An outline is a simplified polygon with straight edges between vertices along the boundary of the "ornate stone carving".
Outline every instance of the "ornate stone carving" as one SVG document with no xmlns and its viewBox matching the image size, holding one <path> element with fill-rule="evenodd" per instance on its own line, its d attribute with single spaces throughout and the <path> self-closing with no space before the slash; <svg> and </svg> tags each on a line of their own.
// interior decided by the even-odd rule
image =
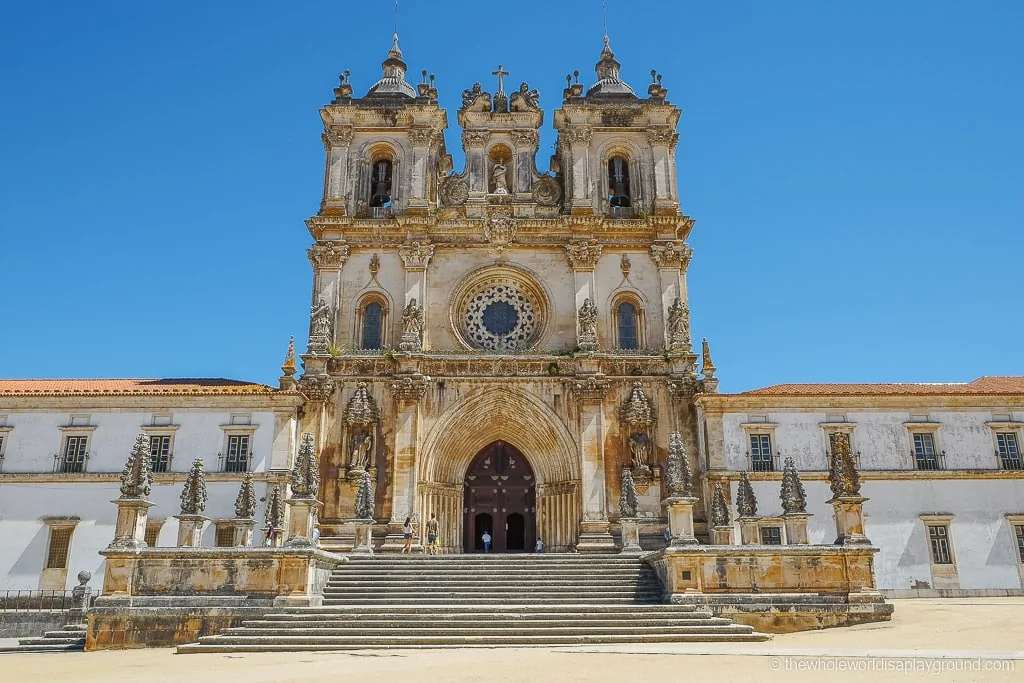
<svg viewBox="0 0 1024 683">
<path fill-rule="evenodd" d="M 380 270 L 380 260 L 378 254 L 374 253 L 371 257 L 368 268 L 371 275 L 371 277 L 375 277 Z"/>
<path fill-rule="evenodd" d="M 255 516 L 257 501 L 251 473 L 246 473 L 244 477 L 237 497 L 235 503 L 235 517 L 239 519 L 253 519 Z"/>
<path fill-rule="evenodd" d="M 399 247 L 399 255 L 402 260 L 403 264 L 407 270 L 425 269 L 433 255 L 435 248 L 434 244 L 413 242 Z"/>
<path fill-rule="evenodd" d="M 692 257 L 692 249 L 684 242 L 680 240 L 678 241 L 669 241 L 653 244 L 650 248 L 651 257 L 659 268 L 675 268 L 686 269 Z"/>
<path fill-rule="evenodd" d="M 780 491 L 780 497 L 784 513 L 806 513 L 806 496 L 803 485 L 799 477 L 793 458 L 787 457 L 784 462 L 782 481 Z"/>
<path fill-rule="evenodd" d="M 597 326 L 598 316 L 598 311 L 596 305 L 588 298 L 586 298 L 578 311 L 578 346 L 581 351 L 590 352 L 598 350 Z"/>
<path fill-rule="evenodd" d="M 296 498 L 315 498 L 319 492 L 320 476 L 317 454 L 315 449 L 313 435 L 309 433 L 303 433 L 301 444 L 290 475 L 290 480 L 292 496 Z"/>
<path fill-rule="evenodd" d="M 491 177 L 493 187 L 491 193 L 499 195 L 505 195 L 509 194 L 507 179 L 507 167 L 503 162 L 499 161 L 492 166 Z"/>
<path fill-rule="evenodd" d="M 481 148 L 485 147 L 490 137 L 490 131 L 464 130 L 462 136 L 463 144 L 466 149 L 476 148 Z"/>
<path fill-rule="evenodd" d="M 531 298 L 512 282 L 504 282 L 491 285 L 479 292 L 469 301 L 465 315 L 465 324 L 470 343 L 479 348 L 493 351 L 514 350 L 527 347 L 535 335 L 538 322 L 537 313 Z"/>
<path fill-rule="evenodd" d="M 440 183 L 439 194 L 442 203 L 446 206 L 459 206 L 464 205 L 469 196 L 469 186 L 465 179 L 460 176 L 448 176 Z"/>
<path fill-rule="evenodd" d="M 594 270 L 603 250 L 603 246 L 592 241 L 578 241 L 569 243 L 565 246 L 567 257 L 573 270 Z"/>
<path fill-rule="evenodd" d="M 151 469 L 151 454 L 148 437 L 140 433 L 137 438 L 121 475 L 120 499 L 136 499 L 145 500 L 151 492 L 153 477 Z"/>
<path fill-rule="evenodd" d="M 620 419 L 628 434 L 627 444 L 631 457 L 631 463 L 634 468 L 647 469 L 650 464 L 650 457 L 652 450 L 652 442 L 650 436 L 650 430 L 653 423 L 653 409 L 640 381 L 634 381 L 630 393 L 620 411 Z"/>
<path fill-rule="evenodd" d="M 714 378 L 716 368 L 711 358 L 709 343 L 707 338 L 702 338 L 702 369 L 701 371 L 706 380 Z"/>
<path fill-rule="evenodd" d="M 737 511 L 739 517 L 755 517 L 757 512 L 757 501 L 752 487 L 746 472 L 741 472 L 737 490 L 736 501 Z"/>
<path fill-rule="evenodd" d="M 677 296 L 668 310 L 667 321 L 668 350 L 687 352 L 691 351 L 691 342 L 689 329 L 690 325 L 690 312 L 688 306 Z"/>
<path fill-rule="evenodd" d="M 528 83 L 524 81 L 519 87 L 518 91 L 512 93 L 510 97 L 510 107 L 512 112 L 539 111 L 539 91 L 535 89 L 530 90 Z"/>
<path fill-rule="evenodd" d="M 342 126 L 330 125 L 324 134 L 325 144 L 330 147 L 349 146 L 354 137 L 354 130 L 352 126 Z"/>
<path fill-rule="evenodd" d="M 410 352 L 417 352 L 422 350 L 422 332 L 424 325 L 424 315 L 423 308 L 418 305 L 416 298 L 411 298 L 403 311 L 402 318 L 403 332 L 399 346 L 400 350 Z"/>
<path fill-rule="evenodd" d="M 187 476 L 184 487 L 180 497 L 181 515 L 200 515 L 204 512 L 208 497 L 206 488 L 204 464 L 201 458 L 196 458 Z"/>
<path fill-rule="evenodd" d="M 414 375 L 401 378 L 391 384 L 392 393 L 395 400 L 401 402 L 419 402 L 425 394 L 430 381 L 429 377 L 421 375 Z"/>
<path fill-rule="evenodd" d="M 493 216 L 485 221 L 484 226 L 484 237 L 500 252 L 515 239 L 517 224 L 515 218 L 504 216 Z"/>
<path fill-rule="evenodd" d="M 845 432 L 832 432 L 830 436 L 831 446 L 831 457 L 830 468 L 828 477 L 833 497 L 850 496 L 860 496 L 860 481 L 850 444 L 850 435 Z"/>
<path fill-rule="evenodd" d="M 462 96 L 462 110 L 475 111 L 490 111 L 491 107 L 491 98 L 490 94 L 483 90 L 480 83 L 476 82 L 471 88 L 463 91 Z"/>
<path fill-rule="evenodd" d="M 535 149 L 538 145 L 539 141 L 539 136 L 537 131 L 533 130 L 515 130 L 511 132 L 512 140 L 517 148 Z"/>
<path fill-rule="evenodd" d="M 679 137 L 677 133 L 670 127 L 649 127 L 646 132 L 648 141 L 652 146 L 657 145 L 667 145 L 671 147 L 675 146 Z"/>
<path fill-rule="evenodd" d="M 408 131 L 408 136 L 411 144 L 415 147 L 421 147 L 430 146 L 435 133 L 430 129 L 412 129 Z"/>
<path fill-rule="evenodd" d="M 628 254 L 623 253 L 620 260 L 620 270 L 624 278 L 628 278 L 631 271 L 631 261 Z"/>
<path fill-rule="evenodd" d="M 334 380 L 330 377 L 326 375 L 305 375 L 299 382 L 299 389 L 302 394 L 308 401 L 316 403 L 323 403 L 327 401 L 333 393 L 335 386 Z"/>
<path fill-rule="evenodd" d="M 604 378 L 593 376 L 577 378 L 569 383 L 569 388 L 578 399 L 585 400 L 602 400 L 610 387 L 610 383 Z"/>
<path fill-rule="evenodd" d="M 636 487 L 631 470 L 628 468 L 622 468 L 621 481 L 621 487 L 619 503 L 620 517 L 625 518 L 636 518 L 639 502 Z"/>
<path fill-rule="evenodd" d="M 265 521 L 273 524 L 275 528 L 279 528 L 283 526 L 284 522 L 284 503 L 280 486 L 276 484 L 271 488 L 265 513 Z"/>
<path fill-rule="evenodd" d="M 315 244 L 307 250 L 307 256 L 311 264 L 316 270 L 329 269 L 340 269 L 348 260 L 350 251 L 349 246 L 343 243 L 329 241 Z"/>
<path fill-rule="evenodd" d="M 284 362 L 281 367 L 284 376 L 290 377 L 294 376 L 297 372 L 296 360 L 295 355 L 294 337 L 291 337 L 289 343 Z"/>
<path fill-rule="evenodd" d="M 313 354 L 326 353 L 333 340 L 333 309 L 321 298 L 317 303 L 312 306 L 310 312 L 310 325 L 308 349 Z"/>
<path fill-rule="evenodd" d="M 561 184 L 555 178 L 548 176 L 543 176 L 535 181 L 532 190 L 532 197 L 535 202 L 542 206 L 554 206 L 558 204 L 562 196 Z"/>
<path fill-rule="evenodd" d="M 589 144 L 592 138 L 592 129 L 586 126 L 570 128 L 567 133 L 570 142 L 577 143 Z"/>
<path fill-rule="evenodd" d="M 712 526 L 717 527 L 728 527 L 731 522 L 729 509 L 721 481 L 715 484 L 710 512 Z"/>
<path fill-rule="evenodd" d="M 379 421 L 380 415 L 376 402 L 369 392 L 367 383 L 359 382 L 355 392 L 345 408 L 344 421 L 347 433 L 348 459 L 348 465 L 350 469 L 364 469 L 372 466 L 372 458 L 375 451 L 376 428 Z"/>
<path fill-rule="evenodd" d="M 372 520 L 374 509 L 374 485 L 370 474 L 365 470 L 361 476 L 355 498 L 355 518 L 362 520 Z"/>
<path fill-rule="evenodd" d="M 672 432 L 669 439 L 668 452 L 668 468 L 669 492 L 671 496 L 693 497 L 692 475 L 680 432 Z"/>
</svg>

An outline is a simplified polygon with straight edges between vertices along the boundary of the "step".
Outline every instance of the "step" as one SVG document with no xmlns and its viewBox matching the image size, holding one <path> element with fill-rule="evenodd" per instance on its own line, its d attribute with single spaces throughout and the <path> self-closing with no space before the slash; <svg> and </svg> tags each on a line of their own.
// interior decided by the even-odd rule
<svg viewBox="0 0 1024 683">
<path fill-rule="evenodd" d="M 606 623 L 576 622 L 567 625 L 564 621 L 528 622 L 440 622 L 417 626 L 379 622 L 364 624 L 317 625 L 311 626 L 293 624 L 262 626 L 247 625 L 227 628 L 212 637 L 279 635 L 283 637 L 356 635 L 360 636 L 398 634 L 405 636 L 418 635 L 465 635 L 508 634 L 536 635 L 545 634 L 630 633 L 658 632 L 675 633 L 718 632 L 749 632 L 753 629 L 748 626 L 734 624 L 727 618 L 712 617 L 689 620 L 684 623 L 631 621 Z"/>
<path fill-rule="evenodd" d="M 500 614 L 515 617 L 540 614 L 575 618 L 581 614 L 579 605 L 551 604 L 542 606 L 528 605 L 502 606 L 488 610 L 487 606 L 447 605 L 441 609 L 434 606 L 421 606 L 399 605 L 387 607 L 362 607 L 334 606 L 282 608 L 263 616 L 263 619 L 279 618 L 283 619 L 315 617 L 336 618 L 359 618 L 363 616 L 420 616 L 486 614 L 495 614 L 500 608 Z M 586 605 L 586 616 L 606 614 L 657 614 L 676 615 L 698 612 L 697 607 L 691 604 L 617 605 Z"/>
<path fill-rule="evenodd" d="M 53 645 L 49 644 L 41 645 L 0 646 L 0 654 L 32 653 L 63 652 L 80 651 L 84 650 L 84 642 L 71 645 Z"/>
<path fill-rule="evenodd" d="M 554 617 L 532 619 L 510 618 L 497 615 L 492 617 L 417 619 L 386 618 L 355 620 L 346 619 L 281 621 L 277 620 L 256 620 L 246 621 L 240 626 L 228 628 L 221 633 L 237 632 L 241 629 L 275 630 L 334 628 L 358 630 L 376 628 L 398 629 L 401 633 L 409 629 L 428 628 L 483 628 L 500 626 L 504 628 L 535 627 L 558 627 L 570 623 L 574 625 L 586 624 L 588 628 L 626 628 L 661 625 L 673 626 L 686 625 L 725 625 L 731 623 L 728 619 L 707 614 L 692 614 L 679 617 L 639 617 L 631 616 L 603 619 L 580 618 L 568 622 L 564 618 Z"/>
<path fill-rule="evenodd" d="M 19 639 L 19 646 L 28 646 L 53 645 L 57 646 L 84 645 L 85 641 L 85 636 L 70 636 L 68 637 L 49 637 L 29 638 Z"/>
</svg>

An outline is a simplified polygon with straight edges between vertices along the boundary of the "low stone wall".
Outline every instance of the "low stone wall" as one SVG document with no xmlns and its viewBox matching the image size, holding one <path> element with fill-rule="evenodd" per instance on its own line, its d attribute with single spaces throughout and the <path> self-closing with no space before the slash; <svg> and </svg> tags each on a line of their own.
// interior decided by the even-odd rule
<svg viewBox="0 0 1024 683">
<path fill-rule="evenodd" d="M 643 557 L 651 564 L 661 580 L 667 603 L 703 605 L 716 614 L 770 633 L 783 633 L 889 620 L 893 610 L 875 586 L 873 558 L 878 549 L 870 546 L 805 545 L 781 546 L 742 545 L 738 546 L 673 546 Z"/>
<path fill-rule="evenodd" d="M 315 606 L 322 603 L 322 591 L 331 571 L 348 559 L 317 548 L 148 548 L 137 550 L 101 550 L 106 559 L 103 595 L 97 599 L 88 615 L 89 623 L 85 650 L 120 648 L 171 646 L 195 641 L 199 636 L 212 634 L 248 619 L 257 618 L 277 605 Z"/>
<path fill-rule="evenodd" d="M 0 638 L 13 638 L 36 637 L 40 636 L 46 631 L 62 629 L 66 622 L 67 612 L 58 610 L 37 610 L 24 612 L 10 611 L 0 611 Z"/>
</svg>

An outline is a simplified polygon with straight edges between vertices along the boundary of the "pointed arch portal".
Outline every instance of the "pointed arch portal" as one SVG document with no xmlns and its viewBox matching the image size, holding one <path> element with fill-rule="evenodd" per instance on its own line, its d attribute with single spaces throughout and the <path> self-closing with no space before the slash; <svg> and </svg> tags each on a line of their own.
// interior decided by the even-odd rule
<svg viewBox="0 0 1024 683">
<path fill-rule="evenodd" d="M 464 552 L 484 552 L 482 537 L 485 531 L 492 536 L 492 552 L 524 552 L 534 547 L 536 530 L 536 497 L 534 473 L 527 459 L 513 446 L 503 441 L 496 441 L 483 449 L 473 460 L 466 473 L 464 495 L 463 546 Z"/>
</svg>

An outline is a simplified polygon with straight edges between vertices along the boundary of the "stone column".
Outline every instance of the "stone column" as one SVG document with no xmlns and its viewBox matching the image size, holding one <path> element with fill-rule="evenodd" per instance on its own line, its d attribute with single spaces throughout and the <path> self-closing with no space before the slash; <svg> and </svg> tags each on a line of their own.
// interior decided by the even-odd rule
<svg viewBox="0 0 1024 683">
<path fill-rule="evenodd" d="M 566 129 L 566 136 L 569 141 L 570 154 L 569 159 L 570 168 L 562 170 L 571 177 L 571 200 L 569 208 L 572 215 L 593 215 L 595 198 L 592 197 L 592 191 L 590 155 L 590 144 L 592 137 L 592 129 L 586 125 Z"/>
<path fill-rule="evenodd" d="M 207 518 L 201 515 L 195 514 L 182 514 L 174 517 L 178 520 L 178 528 L 177 547 L 201 547 L 201 535 Z"/>
<path fill-rule="evenodd" d="M 117 517 L 115 527 L 115 537 L 108 547 L 112 549 L 134 549 L 147 547 L 145 540 L 145 533 L 148 517 L 148 511 L 154 504 L 144 499 L 126 498 L 120 498 L 112 501 L 117 507 Z"/>
<path fill-rule="evenodd" d="M 727 526 L 713 526 L 711 532 L 711 537 L 712 545 L 735 545 L 734 532 L 734 528 L 731 524 Z"/>
<path fill-rule="evenodd" d="M 750 544 L 760 544 L 758 517 L 741 516 L 737 518 L 740 528 L 741 544 L 745 545 Z"/>
<path fill-rule="evenodd" d="M 314 271 L 314 280 L 312 304 L 315 305 L 321 300 L 328 304 L 332 312 L 330 337 L 326 342 L 332 346 L 346 346 L 346 340 L 343 336 L 347 330 L 347 326 L 339 323 L 346 318 L 342 314 L 342 306 L 347 302 L 343 296 L 341 272 L 349 257 L 350 247 L 343 241 L 328 241 L 315 244 L 307 250 L 307 257 Z M 306 365 L 306 373 L 310 373 L 312 368 Z"/>
<path fill-rule="evenodd" d="M 602 253 L 603 246 L 592 240 L 577 240 L 565 245 L 567 257 L 574 276 L 575 310 L 578 312 L 588 298 L 595 306 L 597 298 L 596 286 L 594 271 Z M 592 340 L 592 347 L 588 348 L 584 340 L 580 339 L 579 321 L 576 320 L 576 331 L 578 343 L 582 351 L 597 351 L 599 338 Z M 599 309 L 599 320 L 603 319 L 607 320 L 607 312 Z M 598 322 L 598 332 L 602 328 Z"/>
<path fill-rule="evenodd" d="M 417 496 L 418 456 L 420 421 L 420 405 L 429 385 L 429 378 L 421 374 L 415 373 L 395 380 L 391 386 L 395 407 L 394 446 L 391 477 L 392 494 L 391 499 L 392 509 L 386 537 L 381 548 L 381 552 L 399 552 L 404 545 L 403 528 L 405 517 L 414 517 Z M 429 519 L 430 510 L 421 510 L 419 517 Z"/>
<path fill-rule="evenodd" d="M 354 555 L 373 555 L 374 553 L 372 546 L 372 532 L 373 520 L 357 519 L 353 521 L 355 532 L 355 539 L 353 548 L 350 552 Z"/>
<path fill-rule="evenodd" d="M 660 281 L 662 326 L 664 331 L 664 345 L 667 350 L 671 345 L 668 336 L 669 312 L 677 297 L 684 306 L 688 306 L 688 296 L 685 277 L 685 273 L 692 256 L 692 249 L 681 240 L 655 242 L 650 248 L 651 256 L 658 268 Z M 677 349 L 669 351 L 672 372 L 687 375 L 692 373 L 697 358 L 691 349 Z M 687 336 L 690 336 L 688 307 L 686 317 Z"/>
<path fill-rule="evenodd" d="M 662 502 L 667 510 L 671 539 L 669 544 L 673 546 L 696 545 L 698 541 L 694 534 L 693 509 L 698 500 L 696 497 L 671 497 Z"/>
<path fill-rule="evenodd" d="M 403 262 L 405 273 L 405 290 L 404 299 L 401 303 L 402 310 L 414 298 L 422 308 L 424 319 L 423 329 L 421 333 L 421 343 L 423 348 L 427 348 L 429 341 L 429 307 L 427 283 L 427 268 L 434 252 L 434 245 L 426 243 L 412 242 L 399 247 L 399 255 Z M 401 324 L 401 310 L 394 318 L 400 328 Z M 396 339 L 401 337 L 401 332 L 397 328 L 393 331 Z"/>
<path fill-rule="evenodd" d="M 581 522 L 577 550 L 581 552 L 611 552 L 615 550 L 615 544 L 610 532 L 607 511 L 607 492 L 605 476 L 605 455 L 604 448 L 606 433 L 604 406 L 604 398 L 609 386 L 604 377 L 595 375 L 585 379 L 581 378 L 572 383 L 572 389 L 578 399 L 579 430 L 582 482 L 582 506 L 583 518 Z"/>
<path fill-rule="evenodd" d="M 640 520 L 633 518 L 622 518 L 620 522 L 622 542 L 621 554 L 638 555 L 642 553 L 642 551 L 639 540 L 639 534 Z"/>
<path fill-rule="evenodd" d="M 679 137 L 673 128 L 668 126 L 656 126 L 647 129 L 647 135 L 653 157 L 654 167 L 654 195 L 652 205 L 654 215 L 675 215 L 678 209 L 678 202 L 676 196 L 676 188 L 674 184 L 672 158 L 674 149 Z"/>
<path fill-rule="evenodd" d="M 351 188 L 345 186 L 345 180 L 350 177 L 347 172 L 349 163 L 349 150 L 354 134 L 353 128 L 349 126 L 330 125 L 322 136 L 327 158 L 326 163 L 325 182 L 322 212 L 331 215 L 346 215 L 346 196 Z"/>
<path fill-rule="evenodd" d="M 855 545 L 870 544 L 870 540 L 864 535 L 863 510 L 863 504 L 869 499 L 859 495 L 845 495 L 834 497 L 828 501 L 834 508 L 837 532 L 836 545 Z"/>
<path fill-rule="evenodd" d="M 320 508 L 323 503 L 311 497 L 293 497 L 284 501 L 289 508 L 288 529 L 284 547 L 315 547 L 312 537 L 313 522 L 315 514 Z"/>
<path fill-rule="evenodd" d="M 786 533 L 787 543 L 791 545 L 805 545 L 809 544 L 807 532 L 807 520 L 811 515 L 808 513 L 784 513 L 783 517 Z"/>
</svg>

